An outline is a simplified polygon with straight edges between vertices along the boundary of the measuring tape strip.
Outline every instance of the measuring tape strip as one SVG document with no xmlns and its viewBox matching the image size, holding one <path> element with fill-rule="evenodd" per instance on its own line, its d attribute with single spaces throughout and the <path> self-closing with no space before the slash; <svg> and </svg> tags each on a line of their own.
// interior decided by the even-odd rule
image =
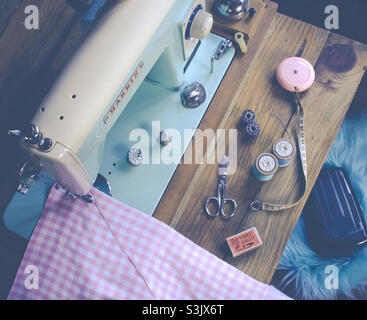
<svg viewBox="0 0 367 320">
<path fill-rule="evenodd" d="M 303 199 L 306 193 L 307 187 L 307 157 L 305 135 L 305 113 L 299 96 L 299 92 L 303 92 L 311 87 L 315 80 L 315 71 L 312 65 L 305 59 L 298 57 L 293 57 L 285 59 L 281 62 L 276 71 L 276 76 L 279 83 L 284 89 L 292 93 L 297 106 L 298 124 L 298 130 L 297 134 L 298 138 L 298 144 L 303 173 L 305 181 L 303 194 L 297 202 L 288 205 L 272 204 L 258 200 L 252 201 L 249 208 L 253 211 L 269 211 L 271 212 L 284 210 L 292 208 L 298 205 Z"/>
<path fill-rule="evenodd" d="M 305 135 L 305 131 L 304 110 L 297 92 L 294 92 L 294 96 L 297 107 L 298 121 L 298 142 L 303 172 L 304 177 L 305 181 L 304 189 L 303 193 L 301 197 L 297 202 L 287 205 L 276 204 L 272 204 L 258 200 L 256 200 L 250 203 L 250 209 L 253 211 L 280 211 L 292 208 L 298 205 L 303 199 L 305 195 L 307 188 L 307 157 Z"/>
</svg>

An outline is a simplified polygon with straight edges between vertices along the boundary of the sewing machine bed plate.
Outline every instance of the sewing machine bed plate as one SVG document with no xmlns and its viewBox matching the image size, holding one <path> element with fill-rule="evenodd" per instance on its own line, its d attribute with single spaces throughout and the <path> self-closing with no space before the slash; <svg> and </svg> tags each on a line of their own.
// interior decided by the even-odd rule
<svg viewBox="0 0 367 320">
<path fill-rule="evenodd" d="M 215 66 L 211 74 L 211 59 L 223 38 L 211 33 L 201 44 L 185 75 L 185 82 L 182 87 L 197 81 L 204 85 L 207 97 L 204 103 L 196 109 L 184 108 L 181 101 L 180 91 L 170 90 L 144 82 L 127 106 L 106 139 L 100 173 L 107 178 L 112 190 L 112 196 L 117 199 L 152 216 L 158 204 L 177 167 L 178 163 L 166 164 L 162 162 L 158 164 L 152 164 L 152 159 L 164 151 L 159 142 L 159 130 L 156 135 L 152 137 L 152 121 L 158 121 L 162 130 L 172 129 L 176 130 L 182 138 L 181 148 L 175 150 L 178 160 L 180 160 L 192 138 L 193 134 L 200 123 L 235 54 L 235 50 L 233 47 L 219 60 L 215 62 Z M 44 176 L 30 191 L 26 197 L 16 193 L 3 215 L 4 222 L 8 229 L 24 238 L 29 238 L 40 217 L 43 207 L 52 184 L 50 180 Z M 134 129 L 145 130 L 149 135 L 149 139 L 141 149 L 149 150 L 149 163 L 134 167 L 128 164 L 126 154 L 137 141 L 129 141 L 129 135 Z M 193 129 L 190 135 L 186 134 L 184 139 L 184 129 Z M 146 159 L 148 154 L 143 154 Z"/>
<path fill-rule="evenodd" d="M 152 216 L 178 164 L 174 163 L 167 165 L 162 161 L 158 164 L 152 164 L 152 159 L 160 158 L 165 149 L 160 146 L 159 137 L 160 129 L 152 133 L 152 121 L 160 123 L 161 130 L 175 129 L 182 137 L 181 146 L 178 150 L 177 160 L 180 161 L 194 133 L 206 111 L 234 56 L 235 51 L 232 47 L 220 60 L 216 61 L 213 74 L 211 71 L 211 57 L 215 52 L 223 38 L 213 34 L 203 41 L 186 73 L 184 86 L 197 81 L 205 86 L 207 97 L 205 103 L 198 108 L 192 109 L 183 107 L 180 96 L 180 92 L 165 89 L 146 82 L 141 86 L 110 132 L 106 140 L 100 173 L 107 178 L 112 189 L 113 197 Z M 149 133 L 149 140 L 143 144 L 142 150 L 150 150 L 150 162 L 137 167 L 130 166 L 126 160 L 126 155 L 131 147 L 133 147 L 136 141 L 129 142 L 129 135 L 134 129 L 145 130 Z M 183 139 L 185 129 L 194 129 L 191 134 Z M 174 136 L 172 144 L 175 148 L 178 144 Z"/>
</svg>

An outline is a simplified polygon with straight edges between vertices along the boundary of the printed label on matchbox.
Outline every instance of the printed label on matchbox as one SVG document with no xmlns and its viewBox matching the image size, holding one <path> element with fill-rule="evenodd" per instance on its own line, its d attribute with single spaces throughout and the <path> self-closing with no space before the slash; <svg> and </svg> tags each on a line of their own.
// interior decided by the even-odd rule
<svg viewBox="0 0 367 320">
<path fill-rule="evenodd" d="M 227 242 L 231 250 L 233 256 L 236 257 L 248 251 L 256 248 L 262 245 L 263 244 L 259 235 L 256 228 L 252 228 L 250 229 L 245 231 L 239 234 L 233 236 L 229 238 L 227 238 Z"/>
</svg>

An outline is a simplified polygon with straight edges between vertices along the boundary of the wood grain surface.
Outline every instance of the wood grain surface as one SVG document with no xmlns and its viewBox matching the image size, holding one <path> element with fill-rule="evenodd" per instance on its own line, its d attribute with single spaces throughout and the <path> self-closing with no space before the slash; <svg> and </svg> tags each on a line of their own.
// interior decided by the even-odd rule
<svg viewBox="0 0 367 320">
<path fill-rule="evenodd" d="M 171 182 L 154 216 L 166 222 L 191 240 L 250 275 L 261 281 L 269 283 L 288 239 L 301 213 L 305 201 L 293 209 L 276 213 L 251 213 L 248 208 L 251 200 L 258 199 L 276 203 L 287 204 L 297 200 L 302 193 L 303 183 L 300 161 L 294 161 L 289 168 L 280 169 L 272 181 L 263 184 L 253 178 L 250 171 L 256 156 L 263 152 L 270 152 L 274 141 L 278 138 L 288 134 L 282 124 L 273 114 L 280 118 L 295 140 L 296 121 L 295 108 L 289 93 L 285 92 L 276 82 L 274 78 L 276 68 L 283 59 L 292 56 L 300 56 L 308 60 L 316 67 L 317 79 L 312 88 L 301 97 L 306 113 L 306 140 L 308 148 L 308 163 L 309 167 L 307 193 L 308 195 L 321 169 L 344 117 L 351 103 L 365 70 L 367 63 L 367 47 L 305 23 L 277 14 L 270 27 L 261 46 L 245 75 L 240 69 L 230 70 L 225 80 L 231 79 L 237 73 L 241 73 L 243 81 L 229 103 L 221 103 L 221 99 L 216 97 L 201 125 L 200 129 L 211 128 L 238 129 L 238 140 L 229 142 L 238 144 L 237 172 L 228 179 L 228 190 L 227 197 L 236 199 L 238 206 L 238 212 L 233 218 L 226 220 L 219 217 L 211 218 L 204 213 L 203 207 L 207 197 L 215 195 L 218 179 L 216 165 L 201 164 L 197 166 L 181 165 Z M 265 244 L 262 248 L 237 258 L 232 258 L 225 242 L 226 238 L 254 226 L 256 226 Z M 254 109 L 263 134 L 256 140 L 247 139 L 238 121 L 243 110 L 249 108 Z M 344 72 L 338 72 L 324 65 L 329 61 L 341 59 L 339 51 L 328 50 L 335 47 L 351 49 L 357 56 L 357 62 Z M 215 152 L 215 141 L 207 141 L 207 153 Z M 328 51 L 334 52 L 334 56 L 325 56 Z M 227 95 L 221 90 L 218 95 Z M 237 80 L 232 80 L 234 87 Z"/>
</svg>

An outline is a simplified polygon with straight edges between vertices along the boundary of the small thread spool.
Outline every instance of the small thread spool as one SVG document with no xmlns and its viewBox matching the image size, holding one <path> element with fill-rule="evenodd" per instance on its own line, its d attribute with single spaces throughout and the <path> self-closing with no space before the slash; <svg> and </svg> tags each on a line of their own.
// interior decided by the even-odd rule
<svg viewBox="0 0 367 320">
<path fill-rule="evenodd" d="M 278 140 L 273 144 L 273 153 L 278 160 L 279 167 L 285 167 L 289 166 L 293 159 L 295 153 L 295 149 L 294 145 L 291 140 L 284 138 L 282 138 Z"/>
<path fill-rule="evenodd" d="M 258 138 L 260 136 L 261 130 L 260 126 L 257 123 L 253 122 L 254 123 L 249 123 L 246 127 L 246 132 L 250 137 L 254 138 Z"/>
<path fill-rule="evenodd" d="M 258 138 L 261 132 L 261 128 L 260 127 L 256 122 L 256 116 L 254 111 L 250 109 L 246 109 L 242 114 L 240 119 L 242 124 L 245 126 L 246 131 L 247 135 L 251 137 L 252 138 Z"/>
<path fill-rule="evenodd" d="M 255 163 L 253 166 L 252 171 L 256 179 L 263 182 L 271 180 L 273 178 L 279 167 L 278 161 L 276 157 L 272 154 L 268 153 L 264 153 L 259 155 L 256 159 Z"/>
<path fill-rule="evenodd" d="M 249 109 L 248 109 L 244 111 L 241 116 L 241 120 L 243 124 L 247 125 L 252 123 L 255 122 L 256 118 L 255 112 Z"/>
</svg>

